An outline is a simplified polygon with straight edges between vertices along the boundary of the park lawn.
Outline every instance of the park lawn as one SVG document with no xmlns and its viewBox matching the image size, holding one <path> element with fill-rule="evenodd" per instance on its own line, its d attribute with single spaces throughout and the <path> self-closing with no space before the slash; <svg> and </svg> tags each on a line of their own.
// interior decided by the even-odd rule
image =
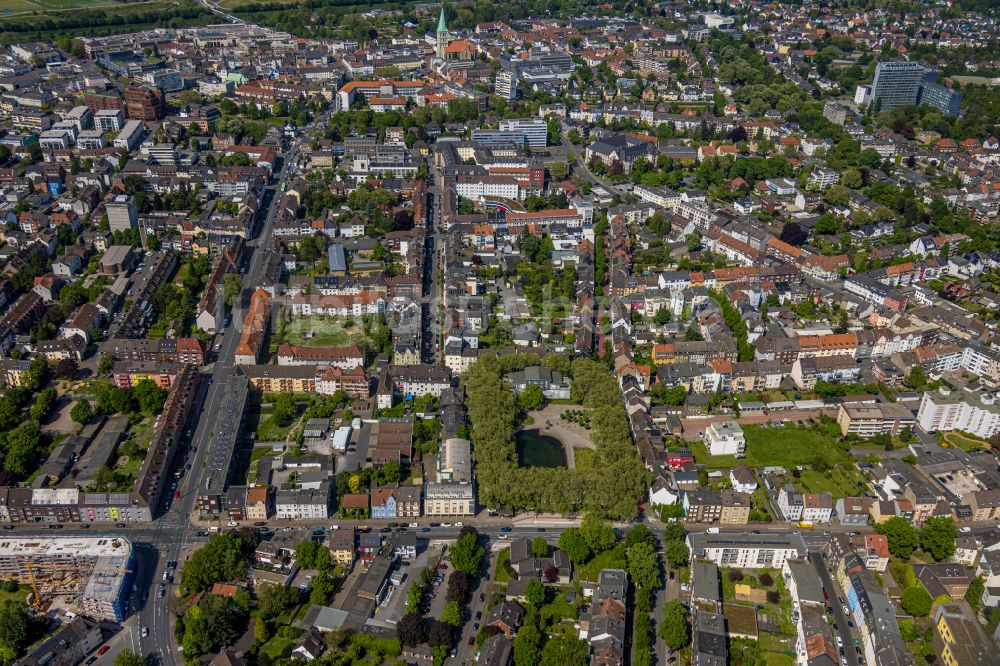
<svg viewBox="0 0 1000 666">
<path fill-rule="evenodd" d="M 849 461 L 849 455 L 837 448 L 836 438 L 819 428 L 786 425 L 782 427 L 772 428 L 749 425 L 742 428 L 746 438 L 746 462 L 750 467 L 780 466 L 788 468 L 810 464 L 820 454 L 825 455 L 831 464 Z"/>
<path fill-rule="evenodd" d="M 601 571 L 606 568 L 625 568 L 625 563 L 623 554 L 616 549 L 612 549 L 597 555 L 578 569 L 578 576 L 580 580 L 592 582 L 597 582 Z"/>
<path fill-rule="evenodd" d="M 863 477 L 851 467 L 842 464 L 826 472 L 819 472 L 809 469 L 802 470 L 798 483 L 802 490 L 815 493 L 829 492 L 835 500 L 841 498 L 861 495 L 865 490 L 865 485 Z"/>
<path fill-rule="evenodd" d="M 944 435 L 944 442 L 951 446 L 959 448 L 968 451 L 983 449 L 989 446 L 987 442 L 955 432 L 949 432 Z"/>
</svg>

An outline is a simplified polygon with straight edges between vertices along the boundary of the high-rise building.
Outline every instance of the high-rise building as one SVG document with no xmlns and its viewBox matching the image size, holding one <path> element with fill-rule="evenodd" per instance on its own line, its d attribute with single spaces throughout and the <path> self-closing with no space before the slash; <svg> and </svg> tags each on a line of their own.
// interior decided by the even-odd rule
<svg viewBox="0 0 1000 666">
<path fill-rule="evenodd" d="M 161 90 L 138 86 L 132 86 L 125 91 L 125 98 L 127 109 L 127 118 L 146 121 L 155 121 L 161 119 L 164 114 L 164 97 Z"/>
<path fill-rule="evenodd" d="M 444 60 L 446 51 L 449 41 L 449 36 L 446 21 L 444 3 L 442 3 L 439 17 L 439 21 L 436 32 L 436 56 L 440 59 Z"/>
<path fill-rule="evenodd" d="M 880 62 L 877 66 L 871 93 L 871 104 L 874 109 L 882 110 L 917 105 L 920 89 L 925 77 L 925 67 L 917 62 L 896 61 L 894 62 Z"/>
<path fill-rule="evenodd" d="M 106 205 L 110 231 L 124 231 L 138 227 L 138 216 L 135 204 L 131 197 L 123 195 L 119 195 L 111 202 Z"/>
<path fill-rule="evenodd" d="M 512 101 L 517 99 L 517 89 L 518 81 L 515 73 L 508 70 L 499 70 L 496 75 L 495 88 L 495 94 L 505 99 Z"/>
<path fill-rule="evenodd" d="M 520 131 L 523 135 L 523 140 L 524 144 L 532 148 L 544 148 L 547 144 L 548 126 L 545 120 L 534 118 L 526 119 L 512 119 L 500 121 L 499 128 L 500 132 L 510 132 L 515 133 Z"/>
<path fill-rule="evenodd" d="M 925 82 L 921 89 L 919 103 L 928 105 L 937 109 L 947 116 L 954 117 L 959 114 L 961 98 L 961 93 L 933 82 Z"/>
</svg>

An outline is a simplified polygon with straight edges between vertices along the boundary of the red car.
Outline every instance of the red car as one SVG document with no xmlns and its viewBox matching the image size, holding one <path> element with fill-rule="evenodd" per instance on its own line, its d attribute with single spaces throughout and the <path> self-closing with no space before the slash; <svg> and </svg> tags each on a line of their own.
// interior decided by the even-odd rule
<svg viewBox="0 0 1000 666">
<path fill-rule="evenodd" d="M 109 649 L 109 645 L 104 645 L 99 649 L 97 653 L 98 655 L 102 655 L 106 653 Z"/>
<path fill-rule="evenodd" d="M 439 569 L 447 569 L 448 567 L 448 565 L 443 563 L 436 566 Z"/>
</svg>

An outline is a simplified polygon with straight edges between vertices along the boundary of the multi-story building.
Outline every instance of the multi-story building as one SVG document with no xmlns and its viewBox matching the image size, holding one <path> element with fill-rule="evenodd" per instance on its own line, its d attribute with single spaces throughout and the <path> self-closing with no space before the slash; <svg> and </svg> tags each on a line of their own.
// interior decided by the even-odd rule
<svg viewBox="0 0 1000 666">
<path fill-rule="evenodd" d="M 337 530 L 333 530 L 328 533 L 328 539 L 327 546 L 331 553 L 333 562 L 346 568 L 350 568 L 354 561 L 356 541 L 355 528 L 351 525 Z"/>
<path fill-rule="evenodd" d="M 164 114 L 164 96 L 161 90 L 142 86 L 130 86 L 125 92 L 125 101 L 128 118 L 143 121 L 156 121 L 162 119 Z"/>
<path fill-rule="evenodd" d="M 746 443 L 744 434 L 738 423 L 734 421 L 724 421 L 720 422 L 714 422 L 704 431 L 704 439 L 710 454 L 714 456 L 723 455 L 729 455 L 743 457 L 745 453 Z"/>
<path fill-rule="evenodd" d="M 870 569 L 853 570 L 844 578 L 847 605 L 861 638 L 861 645 L 866 663 L 876 665 L 913 666 L 915 662 L 914 657 L 903 642 L 896 619 L 896 611 Z"/>
<path fill-rule="evenodd" d="M 123 115 L 121 109 L 104 109 L 96 111 L 94 115 L 94 123 L 95 129 L 105 132 L 118 132 L 122 129 L 124 122 Z"/>
<path fill-rule="evenodd" d="M 120 132 L 113 141 L 113 146 L 118 149 L 131 151 L 137 146 L 142 139 L 144 132 L 142 120 L 129 120 L 125 124 Z"/>
<path fill-rule="evenodd" d="M 78 536 L 69 538 L 54 538 L 36 537 L 26 538 L 8 537 L 0 538 L 0 577 L 36 585 L 43 595 L 53 593 L 78 595 L 83 613 L 94 619 L 121 622 L 125 619 L 135 566 L 135 556 L 130 542 L 122 537 L 91 537 Z"/>
<path fill-rule="evenodd" d="M 933 82 L 925 82 L 921 88 L 919 102 L 935 108 L 945 115 L 951 117 L 955 117 L 959 115 L 962 94 L 960 92 Z"/>
<path fill-rule="evenodd" d="M 518 81 L 516 73 L 512 71 L 502 69 L 497 72 L 495 83 L 495 94 L 500 97 L 509 101 L 517 100 L 517 95 Z"/>
<path fill-rule="evenodd" d="M 937 392 L 928 391 L 923 394 L 917 415 L 917 421 L 921 428 L 928 432 L 961 430 L 982 438 L 987 439 L 1000 432 L 1000 405 L 996 404 L 996 398 L 992 394 L 949 389 L 942 386 Z"/>
<path fill-rule="evenodd" d="M 895 61 L 893 62 L 881 62 L 877 65 L 874 80 L 871 91 L 870 100 L 873 108 L 883 111 L 894 108 L 912 106 L 918 103 L 920 89 L 925 77 L 925 67 L 917 62 Z"/>
<path fill-rule="evenodd" d="M 317 489 L 280 490 L 276 493 L 275 506 L 275 517 L 279 520 L 327 520 L 330 516 L 330 497 L 331 485 L 329 481 L 322 481 Z"/>
<path fill-rule="evenodd" d="M 843 403 L 838 408 L 837 421 L 844 436 L 854 434 L 864 439 L 870 438 L 877 434 L 897 435 L 901 431 L 908 427 L 912 428 L 916 422 L 916 418 L 911 410 L 902 403 L 879 403 L 875 404 Z"/>
<path fill-rule="evenodd" d="M 106 210 L 111 231 L 127 231 L 138 227 L 138 215 L 136 206 L 132 197 L 124 195 L 118 195 L 113 201 L 106 204 Z"/>
<path fill-rule="evenodd" d="M 424 512 L 426 516 L 469 516 L 475 514 L 475 494 L 473 484 L 445 483 L 435 483 L 426 485 L 424 496 Z"/>
<path fill-rule="evenodd" d="M 940 658 L 941 662 L 947 666 L 985 666 L 996 662 L 997 648 L 988 638 L 968 604 L 957 602 L 950 602 L 938 606 L 934 611 L 934 621 L 935 633 L 933 645 Z"/>
<path fill-rule="evenodd" d="M 521 133 L 523 137 L 523 144 L 531 148 L 544 148 L 547 144 L 548 127 L 545 120 L 537 118 L 531 118 L 525 119 L 515 119 L 501 120 L 499 124 L 499 130 L 502 132 Z"/>
<path fill-rule="evenodd" d="M 805 558 L 809 551 L 802 537 L 798 534 L 772 533 L 755 534 L 747 533 L 725 533 L 713 534 L 705 532 L 690 532 L 686 538 L 692 557 L 710 560 L 720 567 L 753 569 L 751 568 L 781 568 L 785 560 Z"/>
</svg>

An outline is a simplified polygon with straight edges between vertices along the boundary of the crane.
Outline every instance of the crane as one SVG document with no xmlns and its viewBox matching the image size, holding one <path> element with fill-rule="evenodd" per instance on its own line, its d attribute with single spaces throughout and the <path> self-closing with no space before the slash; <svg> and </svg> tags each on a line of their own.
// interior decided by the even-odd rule
<svg viewBox="0 0 1000 666">
<path fill-rule="evenodd" d="M 89 574 L 98 573 L 118 574 L 123 573 L 132 573 L 133 570 L 81 565 L 32 562 L 22 558 L 20 562 L 28 575 L 28 580 L 33 592 L 33 599 L 32 604 L 36 609 L 40 609 L 44 606 L 35 571 L 55 571 L 76 572 Z"/>
</svg>

